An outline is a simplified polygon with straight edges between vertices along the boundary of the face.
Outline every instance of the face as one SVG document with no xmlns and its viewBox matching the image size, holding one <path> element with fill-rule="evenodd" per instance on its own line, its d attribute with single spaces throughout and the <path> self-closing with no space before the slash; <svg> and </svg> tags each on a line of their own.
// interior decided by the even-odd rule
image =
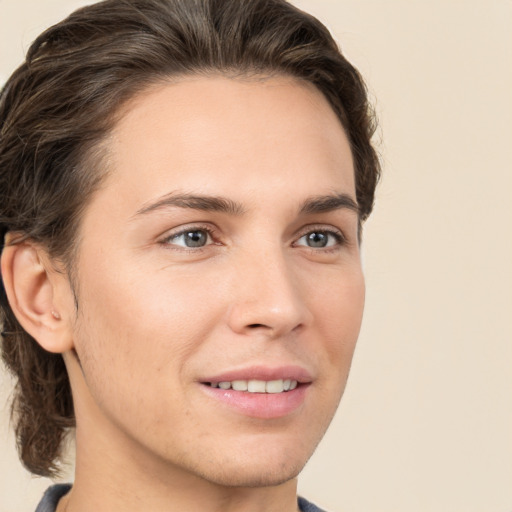
<svg viewBox="0 0 512 512">
<path fill-rule="evenodd" d="M 82 370 L 71 374 L 77 412 L 78 441 L 101 434 L 118 458 L 195 476 L 222 485 L 250 486 L 276 484 L 296 476 L 327 429 L 343 391 L 360 326 L 364 299 L 364 284 L 360 261 L 353 164 L 347 138 L 334 112 L 315 87 L 286 78 L 238 79 L 193 77 L 154 87 L 131 101 L 108 141 L 110 174 L 83 214 L 76 271 L 78 312 L 72 335 Z"/>
</svg>

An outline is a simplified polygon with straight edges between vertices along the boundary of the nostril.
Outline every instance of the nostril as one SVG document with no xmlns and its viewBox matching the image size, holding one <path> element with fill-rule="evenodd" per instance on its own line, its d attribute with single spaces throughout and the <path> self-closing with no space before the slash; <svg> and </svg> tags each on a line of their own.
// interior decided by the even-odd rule
<svg viewBox="0 0 512 512">
<path fill-rule="evenodd" d="M 267 327 L 263 324 L 251 324 L 247 327 L 252 328 L 254 328 Z"/>
</svg>

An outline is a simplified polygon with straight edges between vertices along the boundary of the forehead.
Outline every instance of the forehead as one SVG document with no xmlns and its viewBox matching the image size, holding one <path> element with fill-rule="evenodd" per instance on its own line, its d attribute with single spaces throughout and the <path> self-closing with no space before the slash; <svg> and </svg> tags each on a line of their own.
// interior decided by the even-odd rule
<svg viewBox="0 0 512 512">
<path fill-rule="evenodd" d="M 322 94 L 311 84 L 286 77 L 235 79 L 215 77 L 188 77 L 175 81 L 156 85 L 137 96 L 127 104 L 108 141 L 111 187 L 123 189 L 123 193 L 133 196 L 134 203 L 139 203 L 153 196 L 178 189 L 206 193 L 241 194 L 243 190 L 253 190 L 266 183 L 269 189 L 279 188 L 284 182 L 291 184 L 300 180 L 317 193 L 328 193 L 337 188 L 350 193 L 354 188 L 353 164 L 350 148 L 340 121 Z"/>
</svg>

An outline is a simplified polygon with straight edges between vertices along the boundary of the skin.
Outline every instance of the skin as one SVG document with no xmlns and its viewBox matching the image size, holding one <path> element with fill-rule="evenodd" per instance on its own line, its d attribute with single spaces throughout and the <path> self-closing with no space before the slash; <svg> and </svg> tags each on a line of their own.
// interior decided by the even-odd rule
<svg viewBox="0 0 512 512">
<path fill-rule="evenodd" d="M 76 482 L 71 493 L 59 503 L 59 511 L 77 512 L 95 510 L 125 511 L 148 510 L 214 511 L 296 511 L 296 478 L 328 427 L 344 389 L 361 322 L 364 300 L 364 281 L 361 269 L 357 211 L 343 205 L 323 211 L 300 211 L 303 204 L 321 196 L 345 195 L 355 201 L 353 160 L 344 130 L 325 98 L 313 86 L 287 78 L 233 79 L 214 77 L 190 77 L 152 87 L 126 104 L 123 115 L 108 139 L 108 179 L 92 199 L 83 216 L 74 280 L 79 307 L 76 312 L 71 285 L 40 258 L 53 290 L 43 307 L 52 309 L 51 322 L 58 326 L 43 338 L 53 351 L 63 351 L 72 386 L 77 418 Z M 207 396 L 200 381 L 206 376 L 257 364 L 266 367 L 297 364 L 311 375 L 302 404 L 291 413 L 279 418 L 264 419 L 247 416 Z M 222 197 L 237 204 L 238 211 L 212 211 L 189 207 L 153 205 L 176 194 Z M 203 247 L 185 247 L 184 228 L 207 240 Z M 308 234 L 327 240 L 327 247 L 309 246 Z"/>
</svg>

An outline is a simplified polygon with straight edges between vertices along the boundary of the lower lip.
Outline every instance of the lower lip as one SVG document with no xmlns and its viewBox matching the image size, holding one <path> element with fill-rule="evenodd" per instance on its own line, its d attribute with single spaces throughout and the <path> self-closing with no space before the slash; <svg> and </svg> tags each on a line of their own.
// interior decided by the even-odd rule
<svg viewBox="0 0 512 512">
<path fill-rule="evenodd" d="M 288 415 L 299 409 L 304 402 L 309 384 L 301 384 L 293 390 L 280 393 L 254 393 L 216 388 L 202 384 L 201 386 L 206 393 L 211 397 L 224 403 L 239 413 L 251 417 L 263 419 L 270 419 L 283 417 Z"/>
</svg>

